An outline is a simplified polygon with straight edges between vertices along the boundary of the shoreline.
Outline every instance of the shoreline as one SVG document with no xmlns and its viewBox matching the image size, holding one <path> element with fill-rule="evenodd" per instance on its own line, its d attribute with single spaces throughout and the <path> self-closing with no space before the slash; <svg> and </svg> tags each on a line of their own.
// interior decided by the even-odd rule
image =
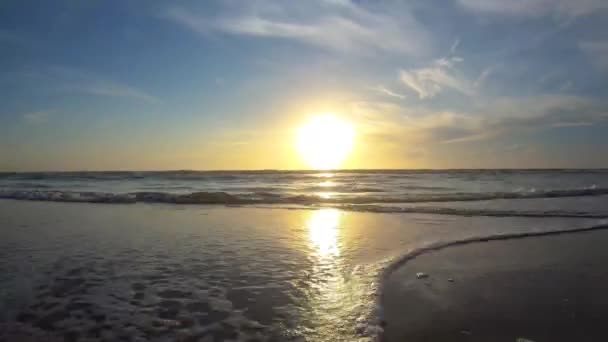
<svg viewBox="0 0 608 342">
<path fill-rule="evenodd" d="M 66 333 L 95 340 L 110 334 L 115 337 L 126 335 L 155 341 L 184 335 L 194 338 L 234 336 L 259 339 L 288 336 L 319 341 L 336 341 L 373 340 L 379 331 L 375 314 L 367 315 L 377 302 L 378 280 L 383 268 L 396 256 L 438 239 L 454 241 L 465 237 L 553 228 L 585 227 L 600 222 L 595 220 L 547 218 L 502 218 L 423 215 L 399 215 L 347 212 L 329 208 L 318 210 L 272 210 L 252 207 L 196 206 L 75 204 L 71 203 L 0 200 L 0 225 L 11 228 L 1 230 L 0 249 L 5 256 L 0 262 L 0 267 L 12 276 L 4 284 L 7 313 L 14 312 L 12 332 L 36 335 L 38 331 L 61 339 Z M 0 323 L 0 340 L 9 332 Z"/>
<path fill-rule="evenodd" d="M 409 254 L 386 270 L 384 274 L 380 303 L 383 309 L 385 326 L 381 341 L 519 341 L 579 341 L 604 341 L 607 337 L 599 318 L 608 315 L 608 297 L 602 298 L 608 279 L 602 272 L 608 253 L 604 247 L 608 239 L 607 225 L 579 229 L 525 234 L 511 234 L 490 238 L 473 238 L 421 249 Z"/>
</svg>

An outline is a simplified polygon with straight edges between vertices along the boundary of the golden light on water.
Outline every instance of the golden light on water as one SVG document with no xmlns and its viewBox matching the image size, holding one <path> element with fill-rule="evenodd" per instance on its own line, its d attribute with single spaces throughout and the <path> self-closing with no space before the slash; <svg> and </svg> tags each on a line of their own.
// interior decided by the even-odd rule
<svg viewBox="0 0 608 342">
<path fill-rule="evenodd" d="M 309 122 L 305 123 L 298 131 L 296 142 L 297 149 L 302 158 L 313 168 L 318 169 L 333 169 L 339 167 L 351 150 L 355 133 L 351 124 L 330 114 L 323 114 L 312 118 Z"/>
<path fill-rule="evenodd" d="M 311 243 L 317 249 L 319 256 L 335 256 L 339 255 L 338 240 L 338 229 L 340 221 L 341 212 L 335 209 L 328 208 L 313 211 L 307 221 L 307 226 Z"/>
<path fill-rule="evenodd" d="M 310 211 L 306 223 L 311 251 L 312 271 L 309 276 L 310 282 L 310 288 L 306 291 L 308 304 L 311 310 L 302 317 L 307 322 L 312 324 L 315 328 L 311 336 L 311 341 L 350 341 L 359 340 L 357 335 L 346 339 L 341 337 L 348 336 L 354 333 L 351 327 L 344 323 L 357 317 L 361 317 L 359 309 L 369 287 L 368 283 L 361 282 L 358 277 L 349 276 L 355 271 L 343 260 L 347 250 L 343 250 L 348 234 L 345 224 L 348 219 L 348 215 L 337 209 L 331 208 L 324 208 Z"/>
</svg>

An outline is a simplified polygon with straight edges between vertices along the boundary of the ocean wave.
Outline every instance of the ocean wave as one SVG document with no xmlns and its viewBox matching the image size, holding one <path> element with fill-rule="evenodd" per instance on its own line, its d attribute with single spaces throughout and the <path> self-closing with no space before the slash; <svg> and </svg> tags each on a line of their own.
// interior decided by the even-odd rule
<svg viewBox="0 0 608 342">
<path fill-rule="evenodd" d="M 102 203 L 134 203 L 137 201 L 134 197 L 127 194 L 119 194 L 95 192 L 82 192 L 60 191 L 44 191 L 11 190 L 7 191 L 0 191 L 0 198 L 8 199 L 42 201 L 65 202 Z"/>
<path fill-rule="evenodd" d="M 383 213 L 410 213 L 459 216 L 478 216 L 501 217 L 534 217 L 545 218 L 550 217 L 573 218 L 590 218 L 601 219 L 608 218 L 608 211 L 603 213 L 578 211 L 556 210 L 532 210 L 528 211 L 516 210 L 473 209 L 437 207 L 394 207 L 374 205 L 341 205 L 335 207 L 338 209 L 353 211 Z"/>
<path fill-rule="evenodd" d="M 0 174 L 0 179 L 19 180 L 95 180 L 99 181 L 108 180 L 118 180 L 141 179 L 146 176 L 146 172 L 122 171 L 75 171 L 71 172 L 29 172 L 7 173 Z"/>
<path fill-rule="evenodd" d="M 12 187 L 19 188 L 24 188 L 43 189 L 49 189 L 54 187 L 48 184 L 39 183 L 27 182 L 17 182 L 19 183 L 15 183 L 11 184 Z"/>
<path fill-rule="evenodd" d="M 594 196 L 608 195 L 608 188 L 589 187 L 581 189 L 534 191 L 520 192 L 461 193 L 408 194 L 399 196 L 355 195 L 341 195 L 337 197 L 328 197 L 316 195 L 304 195 L 282 194 L 270 192 L 237 193 L 219 192 L 195 192 L 184 194 L 161 192 L 141 192 L 121 193 L 41 190 L 22 190 L 8 189 L 0 190 L 0 198 L 24 200 L 107 203 L 133 203 L 137 202 L 152 203 L 197 204 L 302 204 L 306 205 L 323 204 L 347 204 L 354 205 L 398 203 L 452 202 L 492 200 L 499 199 L 527 199 Z"/>
</svg>

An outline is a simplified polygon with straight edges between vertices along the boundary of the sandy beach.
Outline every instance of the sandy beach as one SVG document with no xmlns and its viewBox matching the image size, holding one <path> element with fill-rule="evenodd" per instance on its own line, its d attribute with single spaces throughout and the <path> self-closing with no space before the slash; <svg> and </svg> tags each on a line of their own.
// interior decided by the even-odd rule
<svg viewBox="0 0 608 342">
<path fill-rule="evenodd" d="M 608 282 L 605 266 L 608 259 L 608 230 L 550 236 L 474 243 L 447 248 L 422 255 L 402 266 L 390 276 L 385 286 L 382 301 L 385 311 L 386 326 L 383 340 L 387 342 L 400 341 L 512 341 L 605 341 L 608 336 L 604 321 L 608 314 L 608 298 L 605 294 Z"/>
</svg>

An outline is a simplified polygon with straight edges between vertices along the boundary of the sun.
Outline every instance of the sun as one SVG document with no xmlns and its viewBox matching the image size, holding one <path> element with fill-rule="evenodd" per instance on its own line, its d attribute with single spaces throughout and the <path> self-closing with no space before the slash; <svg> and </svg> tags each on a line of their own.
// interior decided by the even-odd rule
<svg viewBox="0 0 608 342">
<path fill-rule="evenodd" d="M 302 125 L 297 132 L 296 146 L 300 155 L 312 168 L 319 169 L 333 169 L 338 167 L 348 155 L 352 148 L 355 133 L 351 124 L 330 114 L 323 114 L 315 116 L 309 121 Z"/>
</svg>

